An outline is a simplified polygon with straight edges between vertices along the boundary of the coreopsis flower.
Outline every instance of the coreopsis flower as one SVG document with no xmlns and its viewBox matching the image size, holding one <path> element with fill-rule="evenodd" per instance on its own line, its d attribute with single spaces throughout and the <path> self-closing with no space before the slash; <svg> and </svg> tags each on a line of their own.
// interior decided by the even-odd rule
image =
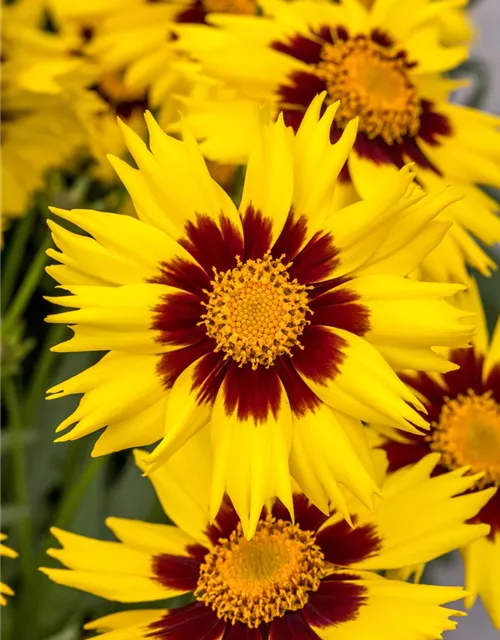
<svg viewBox="0 0 500 640">
<path fill-rule="evenodd" d="M 353 502 L 350 506 L 351 527 L 340 514 L 324 515 L 299 492 L 294 493 L 295 520 L 281 502 L 275 501 L 261 512 L 254 538 L 247 541 L 232 503 L 226 498 L 215 520 L 210 521 L 208 509 L 211 468 L 208 433 L 202 432 L 160 469 L 149 475 L 165 511 L 176 526 L 116 518 L 105 521 L 120 542 L 99 541 L 57 529 L 51 530 L 62 546 L 47 553 L 68 568 L 42 568 L 54 582 L 121 602 L 150 602 L 190 593 L 190 601 L 179 608 L 126 611 L 86 624 L 86 628 L 102 631 L 101 640 L 143 638 L 253 640 L 288 640 L 292 638 L 354 640 L 440 638 L 443 630 L 456 628 L 451 616 L 464 614 L 440 605 L 463 597 L 462 588 L 419 585 L 384 579 L 374 572 L 417 560 L 427 560 L 465 540 L 472 541 L 489 531 L 486 525 L 464 523 L 479 510 L 494 490 L 462 495 L 475 481 L 463 471 L 430 477 L 438 456 L 433 455 L 382 483 L 384 498 L 378 498 L 372 514 Z M 137 458 L 140 468 L 145 469 L 146 455 L 138 451 Z"/>
<path fill-rule="evenodd" d="M 327 135 L 338 106 L 332 105 L 318 121 L 324 95 L 316 98 L 296 135 L 280 120 L 257 127 L 239 209 L 209 175 L 196 142 L 186 130 L 184 142 L 167 136 L 147 113 L 151 150 L 125 125 L 124 135 L 137 169 L 115 158 L 110 159 L 133 199 L 139 221 L 103 212 L 53 210 L 93 237 L 79 235 L 50 221 L 58 251 L 48 251 L 61 264 L 48 269 L 68 295 L 49 299 L 71 310 L 47 317 L 49 322 L 70 324 L 75 336 L 53 349 L 62 352 L 97 350 L 109 352 L 96 365 L 49 390 L 53 397 L 84 393 L 78 409 L 58 426 L 58 432 L 75 425 L 57 441 L 69 441 L 107 427 L 94 447 L 94 456 L 161 441 L 149 458 L 151 470 L 165 461 L 200 429 L 210 429 L 215 461 L 211 495 L 212 516 L 217 513 L 224 493 L 228 492 L 249 536 L 254 532 L 263 503 L 276 494 L 292 512 L 291 474 L 314 503 L 327 513 L 331 502 L 345 512 L 339 481 L 369 504 L 376 489 L 370 470 L 370 453 L 360 420 L 383 422 L 413 432 L 427 425 L 416 409 L 422 406 L 391 368 L 449 371 L 451 365 L 433 351 L 432 346 L 465 346 L 472 332 L 463 313 L 442 300 L 463 285 L 414 282 L 403 277 L 441 240 L 448 226 L 431 221 L 454 197 L 447 192 L 427 196 L 413 184 L 411 170 L 404 167 L 391 186 L 372 198 L 340 210 L 335 200 L 335 177 L 342 168 L 357 132 L 354 121 L 335 145 Z"/>
<path fill-rule="evenodd" d="M 6 606 L 7 602 L 6 596 L 13 596 L 14 592 L 11 587 L 4 583 L 0 582 L 0 606 Z M 0 544 L 0 555 L 5 557 L 14 558 L 18 557 L 18 553 L 9 547 L 3 544 Z M 0 532 L 0 541 L 2 542 L 6 540 L 7 536 Z"/>
<path fill-rule="evenodd" d="M 348 203 L 372 195 L 384 181 L 388 184 L 406 162 L 413 161 L 420 185 L 429 190 L 455 183 L 465 198 L 448 208 L 444 217 L 455 222 L 442 244 L 422 263 L 424 279 L 466 281 L 466 263 L 486 275 L 496 266 L 475 241 L 474 236 L 490 245 L 500 240 L 500 226 L 496 203 L 482 192 L 478 185 L 500 186 L 500 118 L 449 102 L 449 94 L 458 84 L 444 75 L 468 57 L 467 46 L 445 47 L 439 40 L 439 29 L 428 17 L 450 6 L 448 2 L 419 3 L 409 11 L 407 3 L 396 0 L 377 0 L 369 11 L 357 2 L 262 0 L 263 16 L 210 16 L 209 21 L 220 28 L 198 25 L 177 25 L 177 48 L 198 61 L 202 68 L 193 78 L 217 86 L 212 96 L 184 98 L 184 114 L 190 127 L 202 142 L 202 151 L 213 161 L 245 163 L 252 142 L 248 124 L 256 104 L 269 103 L 276 118 L 283 111 L 285 123 L 297 131 L 314 96 L 326 90 L 326 104 L 341 100 L 329 134 L 334 142 L 352 118 L 359 117 L 358 136 L 340 177 L 342 198 Z"/>
<path fill-rule="evenodd" d="M 466 302 L 476 313 L 479 319 L 472 349 L 455 349 L 450 355 L 451 359 L 461 366 L 459 370 L 440 375 L 408 374 L 403 377 L 423 400 L 432 427 L 427 436 L 418 439 L 384 429 L 384 443 L 381 447 L 386 451 L 390 472 L 419 460 L 430 452 L 438 452 L 442 457 L 435 473 L 443 473 L 466 466 L 475 474 L 483 474 L 469 491 L 479 491 L 486 487 L 500 487 L 500 321 L 490 344 L 480 298 L 472 281 Z M 491 526 L 490 534 L 482 540 L 461 546 L 465 565 L 465 577 L 466 589 L 473 594 L 466 602 L 471 606 L 479 593 L 496 627 L 500 629 L 500 584 L 498 580 L 500 565 L 500 494 L 496 492 L 473 520 Z"/>
</svg>

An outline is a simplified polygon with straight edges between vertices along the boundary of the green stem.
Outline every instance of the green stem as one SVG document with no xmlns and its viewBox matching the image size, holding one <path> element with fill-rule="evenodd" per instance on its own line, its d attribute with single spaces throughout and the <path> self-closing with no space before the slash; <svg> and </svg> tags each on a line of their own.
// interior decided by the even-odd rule
<svg viewBox="0 0 500 640">
<path fill-rule="evenodd" d="M 6 309 L 12 295 L 16 282 L 19 270 L 23 260 L 26 256 L 25 251 L 25 247 L 33 227 L 36 217 L 30 210 L 25 217 L 16 223 L 16 227 L 11 241 L 5 250 L 6 254 L 3 262 L 1 296 L 1 302 L 2 312 Z"/>
<path fill-rule="evenodd" d="M 89 486 L 106 460 L 104 457 L 92 459 L 83 472 L 79 475 L 78 480 L 71 484 L 68 490 L 63 497 L 54 522 L 54 526 L 61 528 L 69 526 L 81 500 L 85 494 Z"/>
<path fill-rule="evenodd" d="M 46 592 L 43 587 L 46 576 L 34 570 L 31 581 L 25 585 L 19 605 L 19 612 L 16 618 L 16 636 L 25 640 L 38 640 L 36 624 L 39 618 L 39 612 L 43 609 Z M 72 473 L 68 476 L 65 493 L 60 501 L 60 505 L 52 523 L 55 527 L 64 528 L 70 526 L 71 522 L 86 491 L 105 461 L 105 457 L 92 460 L 78 477 L 77 481 L 72 481 Z M 43 541 L 36 559 L 38 567 L 46 564 L 46 550 L 53 545 L 53 538 L 49 532 Z M 74 442 L 74 449 L 67 462 L 73 462 L 73 472 L 81 453 L 80 449 Z"/>
<path fill-rule="evenodd" d="M 79 474 L 78 479 L 72 481 L 75 468 L 78 466 L 78 462 L 81 457 L 81 450 L 77 443 L 73 443 L 73 448 L 69 453 L 64 469 L 68 472 L 68 476 L 62 475 L 67 478 L 66 489 L 60 501 L 58 509 L 52 521 L 52 526 L 60 528 L 65 528 L 71 525 L 71 521 L 75 513 L 82 498 L 101 467 L 102 467 L 105 461 L 104 457 L 96 458 L 92 459 L 83 472 Z M 40 550 L 39 563 L 43 563 L 46 551 L 51 546 L 52 540 L 52 536 L 49 532 L 44 540 Z"/>
<path fill-rule="evenodd" d="M 29 303 L 34 292 L 39 282 L 48 259 L 46 251 L 49 246 L 51 241 L 48 235 L 40 246 L 34 259 L 31 263 L 27 273 L 24 279 L 6 313 L 2 329 L 6 335 L 8 330 L 15 325 L 22 316 L 23 313 Z"/>
<path fill-rule="evenodd" d="M 64 325 L 52 325 L 41 350 L 38 358 L 25 395 L 24 404 L 24 418 L 25 424 L 30 425 L 33 423 L 41 398 L 45 392 L 51 369 L 54 363 L 57 354 L 51 351 L 50 348 L 61 341 L 67 329 Z"/>
<path fill-rule="evenodd" d="M 9 428 L 12 435 L 13 452 L 14 490 L 17 503 L 24 508 L 26 515 L 19 523 L 19 543 L 20 561 L 25 577 L 29 577 L 32 566 L 32 542 L 31 521 L 28 516 L 29 510 L 29 502 L 24 449 L 23 442 L 23 429 L 20 397 L 15 380 L 11 377 L 7 377 L 3 382 L 3 398 L 7 414 Z"/>
</svg>

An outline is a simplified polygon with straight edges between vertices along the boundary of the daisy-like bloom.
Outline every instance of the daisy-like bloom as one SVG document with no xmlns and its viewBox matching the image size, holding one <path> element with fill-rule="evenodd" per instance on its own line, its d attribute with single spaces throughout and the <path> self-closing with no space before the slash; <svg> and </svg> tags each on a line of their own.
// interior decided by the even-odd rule
<svg viewBox="0 0 500 640">
<path fill-rule="evenodd" d="M 423 400 L 431 426 L 430 433 L 423 438 L 416 438 L 383 429 L 385 443 L 382 445 L 387 455 L 390 470 L 395 470 L 419 460 L 431 451 L 441 453 L 441 462 L 435 472 L 444 473 L 467 465 L 472 473 L 483 473 L 471 491 L 479 491 L 486 487 L 500 487 L 500 323 L 499 321 L 490 345 L 479 295 L 472 281 L 467 299 L 469 306 L 477 313 L 479 320 L 473 348 L 453 350 L 450 355 L 451 359 L 461 366 L 459 370 L 440 375 L 414 374 L 403 376 Z M 465 564 L 466 578 L 466 589 L 475 595 L 466 601 L 471 607 L 477 594 L 481 596 L 496 627 L 500 629 L 500 584 L 498 578 L 500 574 L 500 494 L 496 492 L 473 521 L 488 524 L 491 528 L 488 537 L 463 547 L 462 551 Z"/>
<path fill-rule="evenodd" d="M 183 98 L 188 123 L 202 144 L 203 153 L 213 161 L 244 163 L 252 143 L 249 125 L 255 105 L 269 102 L 276 117 L 282 111 L 286 123 L 297 131 L 312 100 L 321 92 L 327 91 L 326 104 L 341 100 L 329 134 L 335 142 L 352 118 L 359 117 L 358 137 L 340 177 L 343 200 L 348 203 L 373 195 L 384 181 L 389 184 L 405 162 L 414 161 L 419 183 L 429 191 L 453 183 L 465 197 L 447 210 L 445 217 L 455 223 L 440 247 L 424 263 L 424 279 L 466 281 L 466 263 L 487 275 L 496 266 L 474 240 L 473 236 L 490 245 L 500 240 L 500 226 L 496 203 L 482 192 L 478 185 L 500 186 L 500 118 L 448 102 L 450 93 L 458 84 L 443 75 L 468 57 L 467 47 L 441 45 L 437 23 L 428 20 L 431 10 L 434 18 L 451 5 L 447 2 L 418 2 L 409 12 L 407 3 L 396 0 L 376 0 L 369 11 L 359 1 L 262 0 L 263 16 L 210 16 L 209 21 L 220 28 L 197 25 L 178 25 L 178 48 L 200 62 L 207 83 L 219 83 L 214 96 Z"/>
<path fill-rule="evenodd" d="M 324 515 L 299 492 L 294 492 L 295 518 L 292 522 L 287 509 L 277 500 L 262 511 L 254 538 L 247 540 L 230 500 L 226 498 L 216 519 L 209 523 L 209 483 L 212 475 L 208 433 L 201 432 L 150 477 L 164 509 L 176 526 L 109 517 L 107 524 L 121 542 L 104 542 L 56 529 L 51 530 L 63 547 L 48 552 L 68 569 L 41 569 L 55 582 L 121 602 L 148 602 L 191 593 L 190 603 L 174 610 L 125 611 L 88 624 L 85 628 L 103 631 L 100 640 L 135 640 L 142 638 L 177 640 L 287 640 L 291 638 L 337 640 L 414 640 L 441 638 L 442 631 L 456 627 L 450 616 L 464 614 L 439 606 L 464 596 L 461 588 L 418 585 L 384 579 L 374 572 L 400 566 L 410 562 L 428 560 L 466 540 L 473 541 L 489 532 L 486 525 L 464 523 L 483 506 L 495 489 L 464 495 L 475 481 L 462 470 L 432 478 L 431 473 L 439 456 L 433 455 L 382 483 L 384 497 L 377 499 L 374 512 L 369 512 L 354 500 L 349 509 L 354 529 L 338 514 Z M 137 452 L 138 466 L 145 469 L 146 453 Z"/>
<path fill-rule="evenodd" d="M 441 240 L 448 226 L 431 221 L 454 197 L 447 192 L 427 196 L 413 184 L 411 170 L 404 168 L 390 187 L 368 200 L 343 209 L 336 207 L 334 180 L 351 149 L 356 130 L 354 121 L 334 146 L 327 135 L 338 105 L 332 105 L 318 121 L 324 95 L 315 100 L 296 137 L 281 119 L 255 127 L 255 147 L 249 161 L 240 209 L 211 178 L 194 138 L 186 131 L 184 142 L 167 136 L 147 113 L 151 151 L 127 126 L 123 126 L 126 143 L 139 169 L 111 157 L 111 161 L 132 197 L 139 220 L 93 211 L 53 211 L 92 236 L 81 236 L 50 222 L 57 250 L 48 251 L 61 264 L 48 269 L 69 295 L 49 299 L 70 310 L 48 317 L 49 322 L 70 324 L 75 336 L 53 349 L 62 352 L 100 350 L 108 352 L 98 364 L 49 390 L 54 398 L 76 393 L 85 394 L 75 412 L 59 425 L 58 432 L 75 425 L 57 441 L 69 441 L 107 427 L 94 447 L 94 456 L 162 440 L 149 459 L 151 469 L 165 461 L 200 429 L 210 429 L 215 462 L 211 491 L 211 512 L 214 517 L 226 491 L 230 496 L 248 534 L 253 535 L 263 503 L 276 494 L 292 512 L 290 473 L 318 507 L 328 513 L 330 500 L 342 511 L 346 509 L 337 482 L 347 485 L 368 505 L 376 488 L 370 473 L 370 452 L 360 420 L 382 422 L 414 433 L 428 425 L 414 407 L 423 408 L 391 368 L 447 371 L 454 366 L 431 350 L 436 346 L 466 346 L 472 331 L 465 314 L 442 300 L 463 285 L 414 282 L 403 277 Z"/>
<path fill-rule="evenodd" d="M 14 591 L 6 584 L 0 581 L 0 606 L 6 606 L 7 600 L 5 596 L 14 596 Z M 3 544 L 0 544 L 0 555 L 11 558 L 18 558 L 18 553 L 9 547 Z M 0 532 L 0 541 L 2 542 L 6 540 L 7 536 Z"/>
</svg>

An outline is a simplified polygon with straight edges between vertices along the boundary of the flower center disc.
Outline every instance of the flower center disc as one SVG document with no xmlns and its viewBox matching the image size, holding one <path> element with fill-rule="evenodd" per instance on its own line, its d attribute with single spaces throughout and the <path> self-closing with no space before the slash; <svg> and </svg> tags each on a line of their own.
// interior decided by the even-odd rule
<svg viewBox="0 0 500 640">
<path fill-rule="evenodd" d="M 118 72 L 106 72 L 101 75 L 99 83 L 99 90 L 104 97 L 112 104 L 118 104 L 122 102 L 130 102 L 144 98 L 144 89 L 139 89 L 127 86 Z"/>
<path fill-rule="evenodd" d="M 292 347 L 301 346 L 298 339 L 307 323 L 306 316 L 310 311 L 307 305 L 307 287 L 290 278 L 285 265 L 267 254 L 262 259 L 248 260 L 244 263 L 237 259 L 237 265 L 234 269 L 221 273 L 215 273 L 215 277 L 211 284 L 212 288 L 201 323 L 206 325 L 208 335 L 217 341 L 216 351 L 223 350 L 227 357 L 231 357 L 241 365 L 249 362 L 254 370 L 259 364 L 269 367 L 279 355 L 289 354 Z"/>
<path fill-rule="evenodd" d="M 382 46 L 362 35 L 352 39 L 324 45 L 321 53 L 322 61 L 317 65 L 316 73 L 326 83 L 329 96 L 332 101 L 340 100 L 340 105 L 335 116 L 335 123 L 343 129 L 351 119 L 359 116 L 359 131 L 364 132 L 370 139 L 380 136 L 389 144 L 399 143 L 407 135 L 414 136 L 418 133 L 420 126 L 421 105 L 414 86 L 408 77 L 408 71 L 411 67 L 402 52 L 392 48 Z"/>
<path fill-rule="evenodd" d="M 297 525 L 269 517 L 260 522 L 252 540 L 245 539 L 240 524 L 228 539 L 224 539 L 206 557 L 201 569 L 195 596 L 213 609 L 219 618 L 233 622 L 242 622 L 252 629 L 283 615 L 286 611 L 302 609 L 308 601 L 310 592 L 316 591 L 319 587 L 325 563 L 322 551 L 315 543 L 315 538 L 312 532 L 301 530 Z"/>
<path fill-rule="evenodd" d="M 257 11 L 257 8 L 255 0 L 203 0 L 203 6 L 208 13 L 212 12 L 225 13 L 238 14 L 255 15 Z"/>
<path fill-rule="evenodd" d="M 448 399 L 442 408 L 439 423 L 435 425 L 431 439 L 431 448 L 442 453 L 443 461 L 445 465 L 451 468 L 455 468 L 466 465 L 471 467 L 471 473 L 485 472 L 485 477 L 479 482 L 481 486 L 495 485 L 500 486 L 500 407 L 493 399 L 490 392 L 479 396 L 470 390 L 467 395 L 460 394 L 454 399 Z"/>
</svg>

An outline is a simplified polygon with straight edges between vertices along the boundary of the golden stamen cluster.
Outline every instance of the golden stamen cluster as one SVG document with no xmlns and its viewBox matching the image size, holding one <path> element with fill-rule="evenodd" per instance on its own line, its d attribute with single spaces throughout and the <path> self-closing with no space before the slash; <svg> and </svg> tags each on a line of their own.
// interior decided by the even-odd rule
<svg viewBox="0 0 500 640">
<path fill-rule="evenodd" d="M 257 6 L 255 0 L 203 0 L 203 6 L 208 13 L 213 12 L 239 14 L 255 15 L 257 11 Z"/>
<path fill-rule="evenodd" d="M 352 39 L 324 45 L 321 53 L 322 61 L 317 65 L 316 74 L 325 81 L 331 101 L 340 100 L 340 105 L 335 116 L 335 123 L 343 129 L 354 117 L 359 117 L 359 130 L 372 139 L 380 135 L 388 144 L 400 143 L 405 136 L 414 136 L 418 133 L 420 126 L 421 104 L 414 86 L 408 76 L 408 62 L 397 49 L 382 46 L 365 36 L 359 36 Z"/>
<path fill-rule="evenodd" d="M 470 389 L 466 395 L 460 394 L 454 399 L 447 398 L 440 415 L 439 423 L 433 423 L 433 430 L 432 435 L 428 436 L 432 449 L 441 453 L 443 464 L 452 469 L 464 466 L 470 466 L 470 473 L 484 472 L 484 477 L 479 481 L 478 486 L 500 486 L 500 407 L 492 397 L 490 392 L 478 396 Z"/>
<path fill-rule="evenodd" d="M 201 569 L 195 596 L 213 609 L 219 618 L 227 621 L 244 623 L 251 628 L 257 628 L 260 624 L 271 622 L 274 618 L 282 616 L 288 611 L 301 610 L 308 601 L 310 593 L 318 589 L 324 572 L 325 560 L 312 532 L 300 530 L 299 526 L 269 516 L 260 522 L 252 540 L 245 539 L 240 523 L 228 539 L 223 539 L 206 557 Z"/>
<path fill-rule="evenodd" d="M 295 346 L 301 347 L 298 339 L 307 323 L 306 316 L 310 311 L 308 307 L 307 287 L 298 283 L 296 279 L 291 280 L 285 264 L 279 259 L 273 259 L 268 252 L 262 259 L 250 259 L 243 263 L 237 257 L 237 267 L 225 272 L 215 272 L 215 278 L 211 283 L 212 287 L 201 324 L 206 324 L 207 334 L 217 342 L 216 351 L 224 350 L 226 358 L 230 357 L 242 365 L 249 362 L 254 370 L 260 365 L 269 367 L 276 358 L 285 354 L 291 355 L 290 349 Z"/>
</svg>

